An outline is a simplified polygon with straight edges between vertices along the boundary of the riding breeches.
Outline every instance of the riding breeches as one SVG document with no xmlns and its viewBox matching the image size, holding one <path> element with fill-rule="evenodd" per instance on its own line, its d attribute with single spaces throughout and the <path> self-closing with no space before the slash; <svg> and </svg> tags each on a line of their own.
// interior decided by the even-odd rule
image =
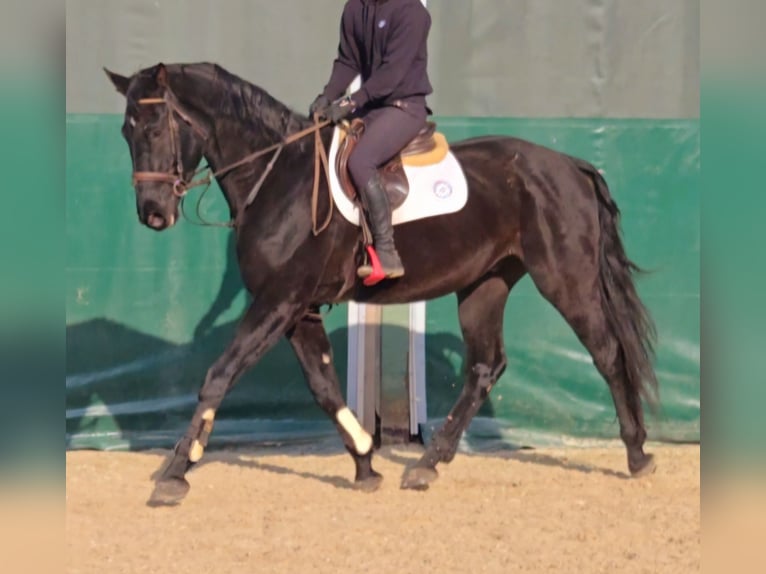
<svg viewBox="0 0 766 574">
<path fill-rule="evenodd" d="M 387 106 L 371 110 L 363 117 L 365 124 L 365 129 L 363 134 L 350 156 L 348 162 L 348 169 L 355 185 L 358 190 L 363 191 L 376 171 L 399 153 L 408 143 L 414 139 L 426 123 L 427 113 L 426 107 L 414 106 L 410 107 L 405 111 L 397 107 Z"/>
</svg>

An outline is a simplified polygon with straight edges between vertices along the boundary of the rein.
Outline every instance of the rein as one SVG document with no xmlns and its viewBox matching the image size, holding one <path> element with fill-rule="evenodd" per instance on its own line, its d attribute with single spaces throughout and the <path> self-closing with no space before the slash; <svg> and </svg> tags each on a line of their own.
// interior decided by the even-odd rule
<svg viewBox="0 0 766 574">
<path fill-rule="evenodd" d="M 285 146 L 295 142 L 313 133 L 315 134 L 314 175 L 311 204 L 312 218 L 312 231 L 315 236 L 319 234 L 329 226 L 333 212 L 333 201 L 331 196 L 329 164 L 326 151 L 321 140 L 320 129 L 332 123 L 329 119 L 320 122 L 318 114 L 314 114 L 314 125 L 288 136 L 278 143 L 272 145 L 245 156 L 239 160 L 213 171 L 208 167 L 195 170 L 187 181 L 184 177 L 180 146 L 178 142 L 178 125 L 175 119 L 174 111 L 199 134 L 205 136 L 188 116 L 168 97 L 139 98 L 138 104 L 143 105 L 165 104 L 168 108 L 168 121 L 171 140 L 171 147 L 175 162 L 174 172 L 134 171 L 132 180 L 134 188 L 139 182 L 157 182 L 171 184 L 174 195 L 181 199 L 181 211 L 186 216 L 183 206 L 183 200 L 191 188 L 205 185 L 205 189 L 197 202 L 196 214 L 204 226 L 219 226 L 230 227 L 234 226 L 234 222 L 218 223 L 209 223 L 204 221 L 199 213 L 200 202 L 214 179 L 265 155 L 274 152 L 264 171 L 247 197 L 243 210 L 248 208 L 254 200 Z M 317 227 L 320 163 L 323 167 L 328 184 L 329 212 L 321 226 Z M 194 179 L 206 172 L 202 178 Z"/>
</svg>

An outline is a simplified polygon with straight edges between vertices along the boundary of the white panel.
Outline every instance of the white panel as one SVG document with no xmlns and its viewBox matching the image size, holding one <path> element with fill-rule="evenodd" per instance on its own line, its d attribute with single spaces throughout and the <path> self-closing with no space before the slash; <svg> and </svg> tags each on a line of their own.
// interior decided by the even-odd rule
<svg viewBox="0 0 766 574">
<path fill-rule="evenodd" d="M 417 302 L 410 305 L 410 317 L 409 321 L 410 337 L 410 350 L 409 354 L 410 360 L 409 368 L 410 396 L 410 431 L 412 435 L 417 435 L 420 424 L 425 424 L 427 420 L 426 381 L 426 353 L 425 342 L 426 320 L 426 302 Z"/>
</svg>

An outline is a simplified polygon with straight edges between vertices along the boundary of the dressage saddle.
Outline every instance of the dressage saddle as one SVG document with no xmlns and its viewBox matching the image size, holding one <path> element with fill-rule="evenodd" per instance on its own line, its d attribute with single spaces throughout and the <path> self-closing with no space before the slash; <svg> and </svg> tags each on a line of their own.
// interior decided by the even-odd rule
<svg viewBox="0 0 766 574">
<path fill-rule="evenodd" d="M 434 122 L 428 121 L 418 134 L 401 150 L 399 154 L 378 170 L 385 187 L 392 211 L 400 206 L 406 198 L 409 192 L 409 184 L 403 165 L 418 166 L 424 166 L 436 164 L 446 157 L 449 148 L 446 138 L 440 133 L 436 132 L 436 126 Z M 348 171 L 348 160 L 365 129 L 364 121 L 359 118 L 355 118 L 345 132 L 341 132 L 342 139 L 336 159 L 336 168 L 342 189 L 347 197 L 352 201 L 356 201 L 358 193 Z"/>
</svg>

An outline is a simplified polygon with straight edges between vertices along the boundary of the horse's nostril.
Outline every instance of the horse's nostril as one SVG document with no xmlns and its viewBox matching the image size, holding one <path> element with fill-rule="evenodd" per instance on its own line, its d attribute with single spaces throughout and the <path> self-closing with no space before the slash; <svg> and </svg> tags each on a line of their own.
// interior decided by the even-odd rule
<svg viewBox="0 0 766 574">
<path fill-rule="evenodd" d="M 164 217 L 156 212 L 151 212 L 148 216 L 146 221 L 148 226 L 154 229 L 158 230 L 162 229 L 166 226 L 166 222 Z"/>
</svg>

